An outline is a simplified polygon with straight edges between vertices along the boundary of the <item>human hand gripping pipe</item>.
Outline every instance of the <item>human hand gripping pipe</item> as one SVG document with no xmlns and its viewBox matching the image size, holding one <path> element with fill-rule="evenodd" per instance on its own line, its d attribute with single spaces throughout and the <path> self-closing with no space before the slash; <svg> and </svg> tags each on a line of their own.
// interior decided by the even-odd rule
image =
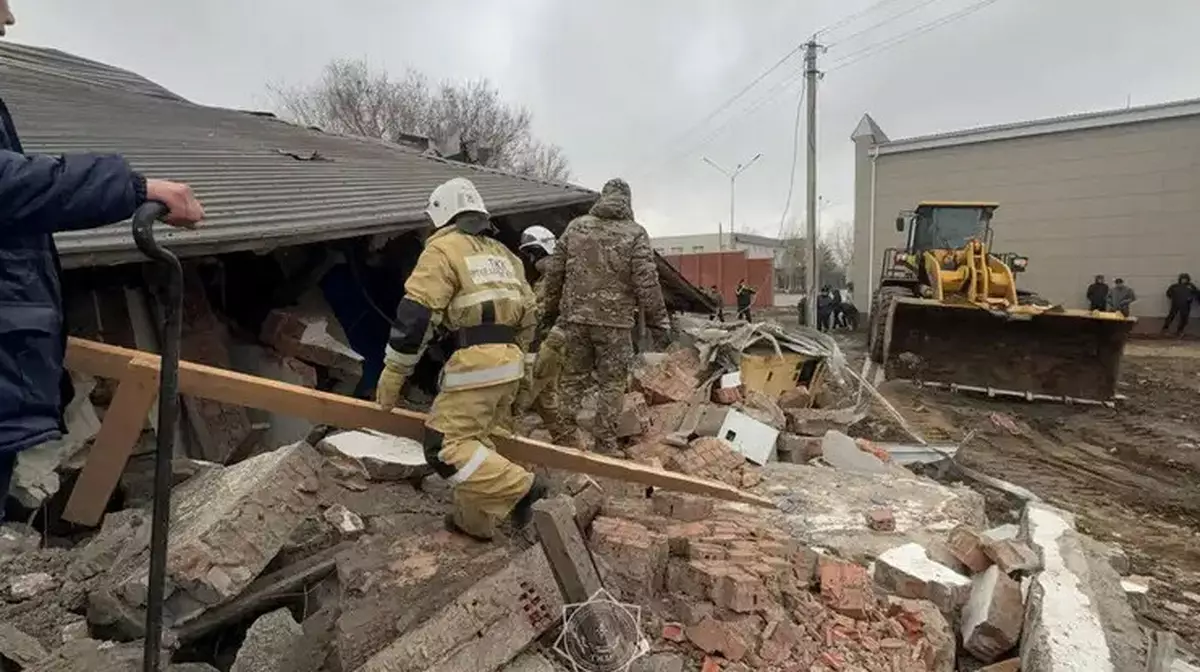
<svg viewBox="0 0 1200 672">
<path fill-rule="evenodd" d="M 183 278 L 181 264 L 175 255 L 158 244 L 154 236 L 154 223 L 165 216 L 169 210 L 163 203 L 150 201 L 138 208 L 132 219 L 132 233 L 138 249 L 161 268 L 166 285 L 162 294 L 163 332 L 161 336 L 161 359 L 158 400 L 158 427 L 156 444 L 148 594 L 143 659 L 143 672 L 159 672 L 163 623 L 164 589 L 170 519 L 171 467 L 178 414 L 178 400 Z"/>
</svg>

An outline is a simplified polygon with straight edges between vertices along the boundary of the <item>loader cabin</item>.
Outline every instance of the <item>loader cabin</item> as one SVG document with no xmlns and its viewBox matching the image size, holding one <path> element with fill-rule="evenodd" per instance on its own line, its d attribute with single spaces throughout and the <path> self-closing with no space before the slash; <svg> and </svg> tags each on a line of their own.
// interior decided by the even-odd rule
<svg viewBox="0 0 1200 672">
<path fill-rule="evenodd" d="M 921 201 L 914 210 L 902 212 L 895 220 L 897 232 L 909 231 L 906 248 L 902 250 L 892 250 L 893 269 L 886 270 L 884 275 L 896 278 L 907 274 L 904 269 L 912 265 L 911 255 L 931 250 L 961 249 L 972 239 L 981 240 L 991 251 L 992 233 L 991 222 L 999 206 L 997 202 L 951 201 Z M 1016 273 L 1025 271 L 1028 261 L 1026 257 L 1013 253 L 990 253 Z"/>
</svg>

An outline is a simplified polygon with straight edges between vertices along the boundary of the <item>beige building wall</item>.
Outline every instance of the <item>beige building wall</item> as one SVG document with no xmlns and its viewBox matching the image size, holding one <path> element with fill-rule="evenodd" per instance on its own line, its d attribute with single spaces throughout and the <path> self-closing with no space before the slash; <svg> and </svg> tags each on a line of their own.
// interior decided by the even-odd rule
<svg viewBox="0 0 1200 672">
<path fill-rule="evenodd" d="M 1084 291 L 1094 275 L 1103 273 L 1109 281 L 1121 276 L 1139 295 L 1133 313 L 1140 317 L 1162 317 L 1168 310 L 1164 291 L 1181 271 L 1200 278 L 1200 115 L 896 153 L 879 152 L 874 169 L 874 253 L 870 263 L 855 263 L 856 287 L 866 287 L 868 272 L 877 277 L 884 249 L 905 243 L 893 224 L 898 213 L 922 200 L 987 200 L 1001 203 L 994 222 L 996 252 L 1018 252 L 1030 258 L 1029 270 L 1017 278 L 1020 286 L 1072 307 L 1084 307 Z M 861 141 L 856 204 L 870 206 L 870 186 L 869 151 Z M 856 253 L 866 252 L 869 213 L 856 214 Z"/>
</svg>

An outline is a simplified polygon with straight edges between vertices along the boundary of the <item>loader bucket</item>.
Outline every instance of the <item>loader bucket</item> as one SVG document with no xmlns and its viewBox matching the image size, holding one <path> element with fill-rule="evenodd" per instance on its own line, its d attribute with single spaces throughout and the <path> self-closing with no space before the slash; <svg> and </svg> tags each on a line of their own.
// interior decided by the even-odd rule
<svg viewBox="0 0 1200 672">
<path fill-rule="evenodd" d="M 1114 399 L 1123 349 L 1135 319 L 1098 316 L 1085 311 L 1011 313 L 989 310 L 970 304 L 954 304 L 906 297 L 895 302 L 885 331 L 884 373 L 886 377 L 1034 398 L 1064 398 L 1070 400 L 1108 401 Z"/>
</svg>

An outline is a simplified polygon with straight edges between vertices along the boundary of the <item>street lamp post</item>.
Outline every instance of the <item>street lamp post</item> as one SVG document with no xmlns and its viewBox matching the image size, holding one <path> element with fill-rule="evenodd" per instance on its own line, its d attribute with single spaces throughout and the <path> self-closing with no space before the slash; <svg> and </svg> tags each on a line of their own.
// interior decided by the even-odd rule
<svg viewBox="0 0 1200 672">
<path fill-rule="evenodd" d="M 735 189 L 736 179 L 740 173 L 747 169 L 757 161 L 763 154 L 758 153 L 744 164 L 739 164 L 731 171 L 727 170 L 706 157 L 703 157 L 703 161 L 729 178 L 730 186 L 730 221 L 729 226 L 731 249 L 733 248 L 735 220 L 735 197 L 736 193 Z M 718 238 L 718 244 L 719 250 L 723 250 L 724 246 L 719 227 Z"/>
</svg>

